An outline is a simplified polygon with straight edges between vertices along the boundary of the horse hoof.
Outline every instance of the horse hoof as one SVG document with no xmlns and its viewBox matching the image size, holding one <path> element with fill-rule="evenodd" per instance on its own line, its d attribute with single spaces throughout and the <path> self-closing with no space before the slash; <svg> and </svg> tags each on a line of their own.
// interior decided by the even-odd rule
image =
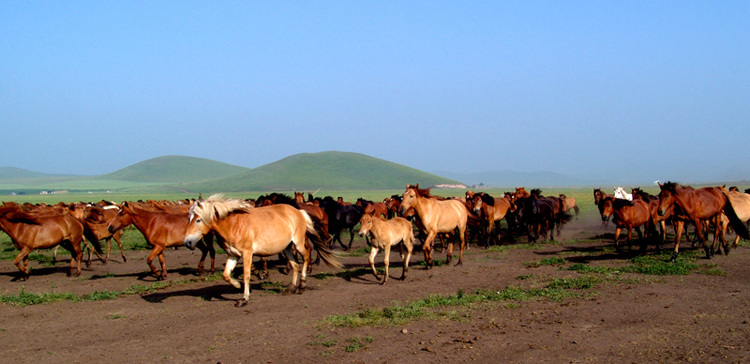
<svg viewBox="0 0 750 364">
<path fill-rule="evenodd" d="M 386 280 L 382 280 L 380 283 L 380 285 L 385 285 L 387 281 Z"/>
<path fill-rule="evenodd" d="M 127 262 L 127 260 L 123 255 L 123 263 Z"/>
<path fill-rule="evenodd" d="M 294 293 L 295 290 L 292 288 L 290 287 L 286 289 L 282 292 L 282 295 L 288 295 L 292 293 Z"/>
<path fill-rule="evenodd" d="M 462 266 L 462 261 L 460 261 L 454 266 Z"/>
<path fill-rule="evenodd" d="M 236 308 L 240 308 L 246 305 L 247 305 L 248 301 L 244 299 L 240 300 L 238 300 L 235 305 Z"/>
</svg>

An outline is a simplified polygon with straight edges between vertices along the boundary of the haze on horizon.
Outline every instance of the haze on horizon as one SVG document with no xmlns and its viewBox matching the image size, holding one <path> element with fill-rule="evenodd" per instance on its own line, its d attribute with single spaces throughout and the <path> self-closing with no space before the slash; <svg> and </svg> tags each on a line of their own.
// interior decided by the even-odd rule
<svg viewBox="0 0 750 364">
<path fill-rule="evenodd" d="M 711 181 L 750 180 L 747 140 L 750 126 L 750 2 L 709 2 L 683 1 L 645 2 L 446 2 L 170 2 L 163 1 L 85 2 L 28 1 L 0 3 L 0 114 L 4 139 L 0 164 L 46 173 L 94 175 L 106 174 L 147 159 L 168 155 L 193 156 L 253 168 L 296 154 L 334 150 L 364 154 L 429 172 L 548 171 L 585 179 Z"/>
</svg>

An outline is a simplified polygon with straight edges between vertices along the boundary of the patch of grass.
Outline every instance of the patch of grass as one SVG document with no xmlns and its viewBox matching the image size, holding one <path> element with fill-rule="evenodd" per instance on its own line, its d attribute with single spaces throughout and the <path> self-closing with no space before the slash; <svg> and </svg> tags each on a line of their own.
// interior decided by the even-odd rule
<svg viewBox="0 0 750 364">
<path fill-rule="evenodd" d="M 568 289 L 577 289 L 584 290 L 592 288 L 598 283 L 602 281 L 600 280 L 602 279 L 587 275 L 575 278 L 561 278 L 555 279 L 546 287 L 553 289 L 557 288 Z"/>
<path fill-rule="evenodd" d="M 592 266 L 581 263 L 574 264 L 564 269 L 583 273 L 613 274 L 634 273 L 648 275 L 666 276 L 673 275 L 686 275 L 698 270 L 700 266 L 691 262 L 699 258 L 694 254 L 682 254 L 675 264 L 669 261 L 671 254 L 659 254 L 657 255 L 649 255 L 637 256 L 631 259 L 628 265 L 620 267 L 602 266 Z"/>
<path fill-rule="evenodd" d="M 359 312 L 347 315 L 336 315 L 328 317 L 324 322 L 331 325 L 339 327 L 382 326 L 399 325 L 411 321 L 421 319 L 446 319 L 457 320 L 460 316 L 454 313 L 441 310 L 450 307 L 469 307 L 478 303 L 502 301 L 523 301 L 542 298 L 558 301 L 581 296 L 567 288 L 551 285 L 541 288 L 526 289 L 512 286 L 497 291 L 480 289 L 466 295 L 461 289 L 457 294 L 445 295 L 430 295 L 420 300 L 405 305 L 397 304 L 379 309 L 367 308 Z M 586 286 L 583 282 L 569 285 L 574 288 Z M 563 286 L 559 283 L 555 284 Z"/>
<path fill-rule="evenodd" d="M 539 261 L 535 262 L 533 262 L 525 263 L 526 266 L 530 268 L 544 266 L 550 266 L 563 265 L 567 263 L 568 262 L 564 259 L 559 257 L 554 257 L 550 258 L 545 258 Z"/>
<path fill-rule="evenodd" d="M 365 345 L 361 343 L 360 344 L 359 338 L 354 337 L 352 338 L 347 339 L 348 344 L 343 347 L 343 350 L 347 352 L 355 352 L 364 347 L 365 347 Z"/>
<path fill-rule="evenodd" d="M 324 280 L 328 278 L 328 277 L 332 277 L 336 275 L 332 273 L 322 272 L 321 272 L 308 276 L 310 277 L 321 280 Z"/>
<path fill-rule="evenodd" d="M 47 304 L 64 300 L 75 302 L 88 301 L 109 300 L 123 296 L 150 293 L 172 286 L 178 286 L 197 282 L 212 281 L 221 277 L 221 273 L 215 273 L 205 277 L 201 277 L 190 279 L 178 280 L 170 282 L 157 282 L 147 285 L 133 285 L 121 291 L 95 291 L 92 293 L 79 295 L 74 293 L 68 292 L 61 293 L 51 292 L 37 294 L 25 292 L 25 288 L 21 286 L 21 290 L 18 295 L 0 295 L 0 303 L 5 303 L 20 307 L 39 304 Z"/>
<path fill-rule="evenodd" d="M 345 252 L 340 254 L 341 256 L 346 257 L 354 257 L 369 256 L 371 249 L 372 248 L 365 246 L 367 247 L 362 247 Z"/>
</svg>

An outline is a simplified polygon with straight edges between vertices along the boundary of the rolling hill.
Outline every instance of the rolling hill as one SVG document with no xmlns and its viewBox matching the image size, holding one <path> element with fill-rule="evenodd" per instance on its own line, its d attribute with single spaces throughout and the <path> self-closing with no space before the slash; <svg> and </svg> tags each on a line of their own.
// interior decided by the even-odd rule
<svg viewBox="0 0 750 364">
<path fill-rule="evenodd" d="M 160 182 L 168 184 L 179 183 L 187 183 L 236 175 L 251 170 L 247 168 L 207 159 L 181 156 L 164 156 L 143 161 L 109 174 L 97 177 L 101 179 L 136 182 Z"/>
<path fill-rule="evenodd" d="M 317 153 L 304 153 L 290 156 L 275 162 L 236 175 L 205 181 L 183 184 L 181 188 L 194 192 L 220 192 L 294 190 L 314 190 L 320 188 L 338 190 L 363 189 L 402 189 L 407 184 L 420 183 L 423 187 L 438 184 L 455 184 L 459 182 L 395 163 L 356 153 L 330 151 Z"/>
</svg>

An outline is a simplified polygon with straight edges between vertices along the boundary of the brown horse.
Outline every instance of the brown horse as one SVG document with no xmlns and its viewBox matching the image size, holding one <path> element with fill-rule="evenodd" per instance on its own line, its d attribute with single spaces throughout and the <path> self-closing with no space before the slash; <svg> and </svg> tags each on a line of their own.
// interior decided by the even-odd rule
<svg viewBox="0 0 750 364">
<path fill-rule="evenodd" d="M 531 194 L 524 188 L 526 187 L 516 187 L 515 190 L 514 197 L 517 198 L 526 198 L 531 196 Z"/>
<path fill-rule="evenodd" d="M 389 198 L 384 199 L 384 202 L 388 211 L 388 217 L 389 219 L 393 217 L 398 215 L 399 207 L 400 209 L 401 200 L 401 196 L 399 195 L 393 195 Z"/>
<path fill-rule="evenodd" d="M 71 253 L 69 276 L 73 274 L 73 270 L 76 269 L 76 275 L 81 275 L 81 263 L 82 259 L 81 242 L 83 238 L 83 227 L 77 219 L 67 214 L 45 215 L 36 215 L 22 211 L 21 205 L 10 202 L 0 206 L 0 230 L 4 231 L 11 239 L 15 247 L 21 251 L 13 261 L 21 273 L 20 280 L 26 280 L 30 275 L 28 255 L 35 249 L 46 249 L 61 245 Z"/>
<path fill-rule="evenodd" d="M 614 198 L 614 195 L 609 195 L 605 193 L 599 188 L 595 188 L 593 191 L 595 205 L 597 205 L 599 211 L 602 218 L 602 227 L 607 227 L 609 222 L 609 215 L 605 216 L 603 209 L 604 209 L 604 202 L 603 202 L 606 198 L 610 197 Z"/>
<path fill-rule="evenodd" d="M 708 187 L 697 189 L 687 186 L 681 186 L 671 181 L 664 184 L 659 184 L 660 188 L 658 213 L 661 217 L 668 211 L 669 207 L 674 207 L 676 223 L 675 246 L 672 261 L 675 261 L 679 251 L 679 241 L 686 221 L 692 222 L 696 227 L 696 233 L 704 248 L 707 258 L 711 258 L 714 253 L 717 236 L 722 240 L 723 245 L 726 245 L 723 234 L 719 234 L 721 227 L 721 212 L 725 213 L 729 219 L 731 225 L 737 234 L 746 239 L 750 237 L 746 226 L 739 219 L 730 201 L 719 187 Z M 715 223 L 714 242 L 710 247 L 706 243 L 706 238 L 703 233 L 703 220 Z"/>
<path fill-rule="evenodd" d="M 147 243 L 154 247 L 147 258 L 147 263 L 155 277 L 160 280 L 167 278 L 167 270 L 165 262 L 164 251 L 166 247 L 173 247 L 182 245 L 187 225 L 187 212 L 181 213 L 176 213 L 154 210 L 141 205 L 124 201 L 116 217 L 109 224 L 107 229 L 111 232 L 115 232 L 131 222 L 142 233 Z M 157 256 L 159 260 L 162 272 L 158 272 L 152 263 Z M 198 270 L 202 270 L 202 260 Z M 212 271 L 213 269 L 213 257 L 212 259 Z"/>
<path fill-rule="evenodd" d="M 414 237 L 411 223 L 404 218 L 397 217 L 387 220 L 379 216 L 364 214 L 360 220 L 360 225 L 359 236 L 369 236 L 372 246 L 369 258 L 369 263 L 376 279 L 381 280 L 374 265 L 374 259 L 379 249 L 384 249 L 384 260 L 385 272 L 381 284 L 386 284 L 389 277 L 389 260 L 391 247 L 402 242 L 404 244 L 399 246 L 399 250 L 403 263 L 403 270 L 400 280 L 404 280 L 407 276 L 409 263 L 413 248 Z M 407 252 L 405 257 L 403 250 L 404 246 Z"/>
<path fill-rule="evenodd" d="M 223 276 L 225 280 L 237 288 L 241 288 L 240 283 L 231 274 L 239 259 L 243 258 L 243 274 L 244 292 L 243 299 L 237 302 L 236 307 L 244 306 L 248 302 L 250 291 L 250 279 L 253 255 L 263 256 L 267 257 L 285 251 L 292 266 L 292 281 L 286 292 L 302 293 L 306 286 L 307 267 L 311 259 L 311 242 L 326 264 L 333 268 L 340 269 L 342 265 L 331 251 L 326 246 L 308 213 L 285 204 L 280 204 L 252 209 L 243 200 L 225 199 L 220 196 L 211 196 L 208 200 L 195 202 L 192 206 L 187 220 L 188 224 L 183 237 L 184 245 L 192 250 L 201 238 L 212 230 L 226 241 L 228 257 Z M 303 258 L 302 270 L 296 260 L 292 245 Z"/>
<path fill-rule="evenodd" d="M 620 251 L 619 238 L 623 228 L 627 228 L 628 232 L 627 237 L 628 248 L 630 249 L 631 245 L 633 228 L 635 229 L 641 241 L 641 251 L 645 251 L 649 232 L 653 228 L 651 209 L 648 203 L 641 199 L 636 199 L 632 201 L 611 197 L 607 197 L 603 200 L 604 214 L 613 216 L 613 221 L 616 225 L 615 240 L 616 249 Z M 646 225 L 645 231 L 645 235 L 641 233 L 640 226 Z"/>
<path fill-rule="evenodd" d="M 479 215 L 482 221 L 481 226 L 486 238 L 485 247 L 489 247 L 490 235 L 495 228 L 497 223 L 506 217 L 512 206 L 509 198 L 495 198 L 488 194 L 483 192 L 466 191 L 467 201 L 467 207 L 471 208 L 475 214 Z"/>
<path fill-rule="evenodd" d="M 82 223 L 84 230 L 84 237 L 93 244 L 104 239 L 107 247 L 106 255 L 103 259 L 94 248 L 94 252 L 105 265 L 109 259 L 111 251 L 111 240 L 114 238 L 119 247 L 123 262 L 128 261 L 125 256 L 121 239 L 123 234 L 123 228 L 110 233 L 107 227 L 109 223 L 116 216 L 119 207 L 115 205 L 102 207 L 95 205 L 79 203 L 69 205 L 70 214 L 75 217 Z M 87 267 L 90 266 L 92 249 L 88 249 Z"/>
<path fill-rule="evenodd" d="M 407 185 L 406 190 L 403 194 L 400 209 L 402 213 L 412 208 L 421 220 L 427 235 L 423 243 L 423 249 L 428 270 L 432 267 L 433 263 L 431 255 L 432 244 L 438 233 L 448 233 L 458 229 L 458 236 L 460 240 L 460 249 L 458 265 L 462 265 L 463 259 L 463 255 L 466 245 L 466 230 L 468 215 L 468 211 L 464 203 L 458 200 L 440 200 L 430 195 L 430 189 L 420 189 L 418 184 L 414 186 Z M 450 263 L 452 257 L 453 245 L 453 240 L 450 240 L 447 252 L 446 263 Z"/>
</svg>

